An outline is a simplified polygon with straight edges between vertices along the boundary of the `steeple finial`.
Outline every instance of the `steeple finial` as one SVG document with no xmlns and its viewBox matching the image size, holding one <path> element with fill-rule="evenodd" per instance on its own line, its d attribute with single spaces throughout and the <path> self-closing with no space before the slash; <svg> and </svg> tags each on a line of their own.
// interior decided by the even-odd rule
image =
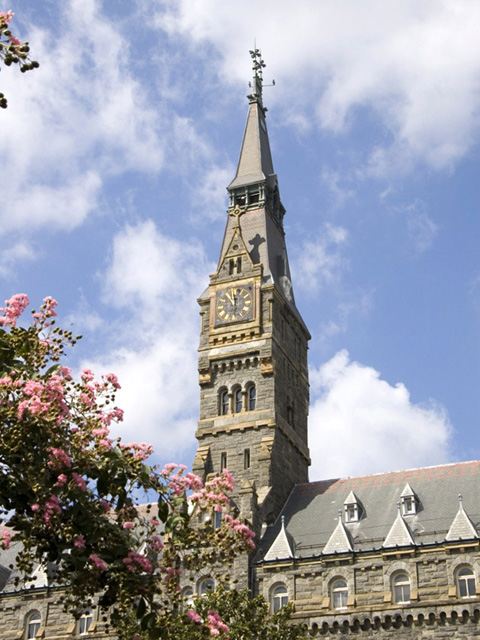
<svg viewBox="0 0 480 640">
<path fill-rule="evenodd" d="M 267 66 L 262 58 L 260 49 L 256 48 L 256 44 L 254 44 L 254 49 L 249 51 L 253 62 L 253 81 L 252 85 L 253 91 L 248 97 L 251 102 L 258 101 L 263 108 L 262 100 L 263 86 L 263 69 Z"/>
</svg>

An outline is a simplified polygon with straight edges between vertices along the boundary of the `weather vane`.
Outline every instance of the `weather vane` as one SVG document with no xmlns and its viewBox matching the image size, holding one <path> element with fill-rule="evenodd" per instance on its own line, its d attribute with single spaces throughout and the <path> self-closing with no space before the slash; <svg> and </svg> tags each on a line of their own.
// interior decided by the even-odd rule
<svg viewBox="0 0 480 640">
<path fill-rule="evenodd" d="M 254 44 L 254 49 L 249 51 L 253 62 L 253 83 L 249 81 L 249 87 L 253 88 L 253 93 L 247 97 L 251 100 L 259 99 L 261 103 L 263 86 L 275 86 L 275 80 L 272 80 L 272 85 L 263 85 L 263 69 L 267 66 L 262 58 L 260 49 L 256 48 L 256 44 Z M 268 111 L 265 107 L 263 111 Z"/>
</svg>

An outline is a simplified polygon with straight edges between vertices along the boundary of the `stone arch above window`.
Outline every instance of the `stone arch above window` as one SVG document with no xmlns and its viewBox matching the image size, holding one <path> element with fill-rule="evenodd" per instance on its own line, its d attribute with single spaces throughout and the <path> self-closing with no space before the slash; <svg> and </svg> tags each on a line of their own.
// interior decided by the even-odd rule
<svg viewBox="0 0 480 640">
<path fill-rule="evenodd" d="M 213 579 L 211 578 L 205 578 L 201 580 L 200 580 L 198 588 L 198 593 L 200 597 L 203 597 L 215 589 L 215 583 Z"/>
<path fill-rule="evenodd" d="M 275 613 L 289 602 L 287 586 L 283 583 L 276 583 L 271 590 L 271 604 L 272 612 Z"/>
<path fill-rule="evenodd" d="M 459 598 L 468 598 L 475 597 L 477 592 L 475 574 L 473 568 L 469 565 L 462 565 L 456 569 L 455 576 L 455 581 L 457 589 L 457 594 Z"/>
<path fill-rule="evenodd" d="M 183 589 L 182 596 L 182 608 L 187 609 L 187 608 L 191 608 L 193 606 L 194 598 L 194 592 L 192 587 L 187 587 Z"/>
<path fill-rule="evenodd" d="M 25 626 L 25 640 L 32 640 L 38 637 L 41 625 L 41 613 L 37 610 L 33 610 L 28 613 L 26 617 Z"/>
</svg>

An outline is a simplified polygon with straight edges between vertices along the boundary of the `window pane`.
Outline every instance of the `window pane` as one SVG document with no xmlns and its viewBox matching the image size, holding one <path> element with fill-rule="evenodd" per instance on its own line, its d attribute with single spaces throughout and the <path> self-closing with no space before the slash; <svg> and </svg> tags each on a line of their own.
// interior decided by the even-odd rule
<svg viewBox="0 0 480 640">
<path fill-rule="evenodd" d="M 286 588 L 284 585 L 280 585 L 276 587 L 273 593 L 273 612 L 277 612 L 277 611 L 288 603 L 288 593 Z"/>
<path fill-rule="evenodd" d="M 224 391 L 221 393 L 220 400 L 220 413 L 221 415 L 225 415 L 228 413 L 229 403 L 228 391 Z"/>
<path fill-rule="evenodd" d="M 235 393 L 235 413 L 240 413 L 242 409 L 242 392 L 239 388 Z"/>
<path fill-rule="evenodd" d="M 333 608 L 338 609 L 347 607 L 348 595 L 348 590 L 346 582 L 343 580 L 337 580 L 332 586 L 332 592 Z"/>
<path fill-rule="evenodd" d="M 249 389 L 248 394 L 248 410 L 252 411 L 255 410 L 256 402 L 256 391 L 255 386 L 251 386 Z"/>
<path fill-rule="evenodd" d="M 394 601 L 397 603 L 405 603 L 410 601 L 410 582 L 409 578 L 407 574 L 397 574 L 394 579 L 394 589 L 393 587 L 394 595 Z"/>
<path fill-rule="evenodd" d="M 201 596 L 205 596 L 207 592 L 215 590 L 214 589 L 214 583 L 213 579 L 206 579 L 204 580 L 203 580 L 200 586 L 200 594 Z"/>
<path fill-rule="evenodd" d="M 35 639 L 40 628 L 41 617 L 39 613 L 35 612 L 30 615 L 27 626 L 27 639 L 30 640 Z"/>
<path fill-rule="evenodd" d="M 458 584 L 458 591 L 460 597 L 471 597 L 476 595 L 476 590 L 475 577 L 473 572 L 470 568 L 466 567 L 459 571 L 457 580 Z"/>
</svg>

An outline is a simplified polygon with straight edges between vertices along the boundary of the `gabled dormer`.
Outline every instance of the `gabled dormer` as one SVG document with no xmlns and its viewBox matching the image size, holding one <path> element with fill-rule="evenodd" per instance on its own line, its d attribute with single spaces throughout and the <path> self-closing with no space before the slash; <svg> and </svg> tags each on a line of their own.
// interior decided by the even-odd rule
<svg viewBox="0 0 480 640">
<path fill-rule="evenodd" d="M 418 498 L 412 489 L 409 483 L 407 483 L 401 494 L 400 499 L 401 508 L 403 516 L 417 515 L 419 504 Z"/>
<path fill-rule="evenodd" d="M 344 506 L 345 520 L 346 524 L 355 523 L 359 522 L 363 516 L 364 510 L 362 505 L 356 496 L 353 491 L 351 491 L 344 502 Z"/>
</svg>

